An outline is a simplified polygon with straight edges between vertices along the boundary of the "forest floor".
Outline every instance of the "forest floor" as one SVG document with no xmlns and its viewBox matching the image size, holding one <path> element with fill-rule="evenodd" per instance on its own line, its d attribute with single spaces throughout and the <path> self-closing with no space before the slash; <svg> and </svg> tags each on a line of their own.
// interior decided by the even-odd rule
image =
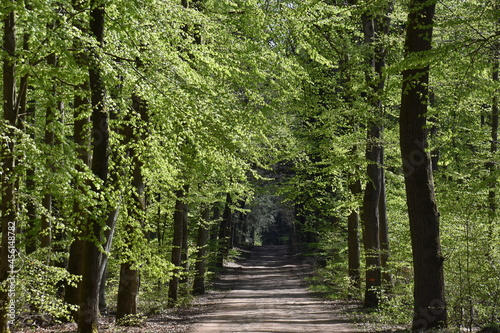
<svg viewBox="0 0 500 333">
<path fill-rule="evenodd" d="M 210 291 L 201 297 L 197 297 L 190 307 L 173 309 L 163 313 L 149 317 L 138 327 L 120 327 L 115 325 L 112 317 L 104 316 L 100 323 L 102 333 L 141 333 L 145 332 L 170 333 L 238 333 L 242 332 L 261 333 L 279 332 L 284 333 L 330 333 L 391 332 L 391 330 L 381 331 L 370 324 L 354 323 L 350 314 L 360 310 L 360 303 L 325 300 L 309 292 L 303 279 L 312 272 L 311 259 L 296 254 L 287 246 L 265 246 L 254 248 L 250 251 L 244 251 L 244 258 L 228 265 L 223 273 L 213 284 Z M 43 328 L 13 331 L 27 333 L 76 333 L 76 324 L 65 324 Z"/>
<path fill-rule="evenodd" d="M 359 327 L 348 321 L 344 312 L 358 305 L 341 302 L 332 302 L 316 297 L 309 292 L 303 278 L 312 271 L 308 261 L 296 255 L 286 246 L 255 247 L 245 260 L 239 261 L 227 267 L 225 274 L 215 283 L 214 288 L 220 291 L 206 297 L 212 305 L 205 305 L 205 310 L 194 319 L 192 333 L 204 333 L 249 332 L 256 333 L 267 332 L 299 333 L 325 332 L 360 332 Z"/>
</svg>

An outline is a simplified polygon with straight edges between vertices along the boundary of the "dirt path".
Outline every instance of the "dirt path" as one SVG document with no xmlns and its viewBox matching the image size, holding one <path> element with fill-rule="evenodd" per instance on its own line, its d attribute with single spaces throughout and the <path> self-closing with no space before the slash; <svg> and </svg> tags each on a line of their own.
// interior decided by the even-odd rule
<svg viewBox="0 0 500 333">
<path fill-rule="evenodd" d="M 302 333 L 322 332 L 326 333 L 335 332 L 354 332 L 359 331 L 351 324 L 342 319 L 338 309 L 334 308 L 331 304 L 311 295 L 304 286 L 302 276 L 308 265 L 298 262 L 287 246 L 266 246 L 257 248 L 253 251 L 250 258 L 229 268 L 216 287 L 226 290 L 209 296 L 211 304 L 195 318 L 192 333 L 230 333 L 246 332 L 259 333 L 263 332 Z"/>
</svg>

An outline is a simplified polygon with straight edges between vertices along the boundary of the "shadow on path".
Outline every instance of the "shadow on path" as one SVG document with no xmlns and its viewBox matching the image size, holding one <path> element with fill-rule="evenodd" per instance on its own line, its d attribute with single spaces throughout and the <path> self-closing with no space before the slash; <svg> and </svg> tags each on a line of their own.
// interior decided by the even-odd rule
<svg viewBox="0 0 500 333">
<path fill-rule="evenodd" d="M 300 333 L 313 332 L 356 332 L 355 326 L 342 319 L 338 309 L 333 308 L 331 303 L 315 297 L 308 292 L 301 276 L 309 269 L 308 265 L 295 257 L 288 246 L 265 246 L 254 248 L 250 258 L 228 268 L 225 273 L 215 285 L 216 289 L 224 291 L 213 294 L 211 301 L 213 305 L 205 309 L 203 313 L 194 318 L 194 328 L 193 333 L 226 333 L 249 332 L 256 333 L 267 332 Z"/>
</svg>

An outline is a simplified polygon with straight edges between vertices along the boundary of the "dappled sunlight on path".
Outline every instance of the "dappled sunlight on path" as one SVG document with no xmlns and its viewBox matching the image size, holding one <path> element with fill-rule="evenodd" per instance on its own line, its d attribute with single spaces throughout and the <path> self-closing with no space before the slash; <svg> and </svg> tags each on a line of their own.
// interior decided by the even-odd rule
<svg viewBox="0 0 500 333">
<path fill-rule="evenodd" d="M 251 258 L 233 267 L 228 268 L 226 273 L 216 287 L 224 289 L 224 292 L 214 294 L 213 305 L 194 319 L 195 324 L 193 333 L 264 332 L 284 332 L 288 333 L 301 332 L 355 332 L 353 325 L 348 323 L 340 317 L 338 311 L 327 302 L 310 294 L 303 283 L 300 272 L 308 267 L 295 258 L 287 246 L 267 246 L 256 248 L 252 253 Z"/>
</svg>

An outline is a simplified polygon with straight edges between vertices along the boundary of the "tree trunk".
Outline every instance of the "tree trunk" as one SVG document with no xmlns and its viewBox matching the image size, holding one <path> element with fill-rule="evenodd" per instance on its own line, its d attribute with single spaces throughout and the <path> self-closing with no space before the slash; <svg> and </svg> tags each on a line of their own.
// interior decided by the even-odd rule
<svg viewBox="0 0 500 333">
<path fill-rule="evenodd" d="M 357 290 L 361 288 L 360 258 L 359 233 L 359 214 L 357 210 L 353 210 L 348 217 L 348 273 L 350 281 L 351 286 Z M 359 178 L 355 183 L 349 186 L 351 192 L 354 196 L 358 196 L 362 191 L 361 187 L 361 183 Z"/>
<path fill-rule="evenodd" d="M 85 106 L 90 104 L 88 100 L 77 93 L 74 99 L 74 126 L 73 135 L 76 146 L 77 157 L 83 165 L 90 167 L 91 161 L 89 152 L 90 140 L 90 135 L 84 129 L 90 121 L 89 117 L 82 117 L 81 115 Z M 81 263 L 83 256 L 83 252 L 84 242 L 80 239 L 86 235 L 82 233 L 85 216 L 78 197 L 73 204 L 73 210 L 78 232 L 73 236 L 75 240 L 71 243 L 67 270 L 70 274 L 77 275 L 82 275 L 82 267 Z M 80 283 L 75 287 L 67 284 L 64 299 L 67 304 L 80 305 Z M 85 172 L 84 167 L 79 163 L 74 167 L 79 174 Z M 82 179 L 74 180 L 81 194 L 84 190 L 80 183 Z M 88 83 L 79 86 L 79 92 L 88 91 Z M 78 311 L 73 311 L 72 316 L 75 321 L 78 321 Z"/>
<path fill-rule="evenodd" d="M 22 123 L 23 132 L 29 134 L 31 140 L 35 140 L 35 131 L 29 128 L 35 123 L 35 112 L 34 101 L 28 101 L 29 79 L 29 74 L 25 74 L 20 81 L 20 88 L 21 92 L 19 106 L 19 117 Z M 29 200 L 26 204 L 26 218 L 27 222 L 23 232 L 25 234 L 26 244 L 25 248 L 26 254 L 30 254 L 37 250 L 37 241 L 39 233 L 37 221 L 37 213 L 36 204 L 33 200 Z M 34 180 L 35 178 L 35 169 L 32 167 L 26 170 L 26 176 L 25 185 L 27 194 L 35 191 L 36 185 Z M 23 50 L 28 52 L 30 34 L 24 34 L 23 39 Z M 30 9 L 28 5 L 26 5 L 26 9 Z"/>
<path fill-rule="evenodd" d="M 168 300 L 168 304 L 171 306 L 175 305 L 178 299 L 178 294 L 181 269 L 182 242 L 184 221 L 187 214 L 187 205 L 184 201 L 188 191 L 188 186 L 184 186 L 183 189 L 178 190 L 176 193 L 177 200 L 176 201 L 174 215 L 174 231 L 172 249 L 171 262 L 175 267 L 174 274 L 169 283 Z"/>
<path fill-rule="evenodd" d="M 5 128 L 6 132 L 2 134 L 12 139 L 7 146 L 4 141 L 1 145 L 1 154 L 0 156 L 2 164 L 1 182 L 2 190 L 2 205 L 1 209 L 2 217 L 2 234 L 0 254 L 0 284 L 6 284 L 6 288 L 0 289 L 0 333 L 5 333 L 10 332 L 9 326 L 13 321 L 13 315 L 8 311 L 11 304 L 11 299 L 9 291 L 14 282 L 9 279 L 15 268 L 9 260 L 15 260 L 15 243 L 17 224 L 17 215 L 15 197 L 15 140 L 14 131 L 10 128 Z M 13 8 L 5 16 L 3 21 L 4 25 L 3 38 L 3 70 L 3 118 L 5 123 L 13 128 L 16 125 L 18 116 L 16 106 L 16 81 L 15 77 L 16 65 L 15 61 L 16 43 L 16 16 Z M 14 6 L 16 1 L 8 1 L 8 6 Z"/>
<path fill-rule="evenodd" d="M 207 206 L 202 212 L 198 231 L 197 242 L 197 248 L 195 268 L 195 276 L 193 286 L 193 294 L 198 295 L 205 293 L 205 284 L 206 262 L 206 251 L 209 229 L 208 230 L 209 216 L 210 211 Z"/>
<path fill-rule="evenodd" d="M 41 222 L 40 245 L 43 248 L 47 248 L 48 253 L 46 262 L 50 263 L 50 254 L 52 243 L 52 201 L 53 197 L 50 188 L 50 184 L 45 184 L 45 193 L 42 199 L 42 206 L 45 210 L 41 216 Z M 55 143 L 55 138 L 54 125 L 56 121 L 56 105 L 50 105 L 46 108 L 45 121 L 45 125 L 44 142 L 47 148 L 52 147 Z M 47 64 L 55 68 L 57 65 L 57 59 L 55 54 L 52 54 L 47 57 Z M 52 97 L 56 98 L 56 88 L 54 83 L 51 89 Z M 47 169 L 52 172 L 56 171 L 54 165 L 49 165 Z M 52 164 L 50 158 L 50 154 L 48 154 L 48 163 Z M 47 29 L 53 29 L 53 26 L 49 25 Z"/>
<path fill-rule="evenodd" d="M 117 301 L 117 305 L 116 320 L 120 324 L 119 320 L 129 315 L 133 315 L 137 314 L 137 303 L 139 288 L 139 275 L 137 269 L 132 268 L 132 264 L 129 260 L 128 262 L 122 263 L 120 269 L 120 278 Z"/>
<path fill-rule="evenodd" d="M 121 264 L 116 317 L 117 321 L 128 315 L 133 315 L 137 314 L 137 298 L 139 291 L 140 279 L 138 270 L 133 268 L 134 262 L 129 258 L 129 260 Z M 144 162 L 139 159 L 139 153 L 131 149 L 130 154 L 132 158 L 133 169 L 132 182 L 134 205 L 130 211 L 130 218 L 138 222 L 142 227 L 144 224 L 144 214 L 146 210 L 145 185 L 142 169 Z M 133 109 L 139 113 L 141 118 L 141 122 L 147 126 L 149 119 L 146 101 L 134 93 L 132 97 L 133 105 Z M 136 133 L 131 125 L 127 124 L 124 131 L 127 143 L 131 141 L 140 142 L 146 139 L 144 134 Z M 131 243 L 134 232 L 132 224 L 125 227 L 126 237 L 128 237 Z M 133 252 L 133 245 L 129 243 L 129 249 Z M 139 61 L 138 68 L 141 65 Z"/>
<path fill-rule="evenodd" d="M 73 117 L 74 121 L 73 132 L 73 138 L 75 145 L 76 154 L 78 161 L 75 166 L 78 175 L 82 174 L 86 171 L 86 167 L 91 168 L 91 156 L 90 152 L 91 138 L 90 132 L 88 126 L 91 120 L 87 113 L 87 108 L 91 108 L 91 102 L 87 95 L 90 89 L 88 78 L 85 78 L 77 87 L 74 92 L 73 109 Z M 70 250 L 67 269 L 70 274 L 75 275 L 83 275 L 83 268 L 80 262 L 83 260 L 84 242 L 81 238 L 86 236 L 83 231 L 85 224 L 85 214 L 79 197 L 74 200 L 73 206 L 73 210 L 77 232 L 73 235 L 74 239 L 70 246 Z M 67 304 L 80 305 L 80 297 L 81 283 L 77 283 L 76 287 L 67 284 L 65 291 L 64 300 Z M 77 51 L 74 55 L 75 61 L 78 66 L 84 68 L 88 66 L 88 57 L 86 53 Z M 76 177 L 75 182 L 78 192 L 83 194 L 85 190 L 82 183 L 84 180 L 80 177 Z M 74 27 L 87 33 L 87 29 L 78 21 L 74 21 Z M 74 42 L 76 51 L 84 48 L 81 41 L 75 38 Z M 77 0 L 73 0 L 73 6 L 75 10 L 83 10 L 82 5 Z M 72 311 L 72 317 L 74 321 L 78 322 L 78 311 Z"/>
<path fill-rule="evenodd" d="M 369 100 L 373 109 L 371 119 L 368 124 L 366 157 L 368 162 L 367 170 L 368 180 L 365 191 L 362 216 L 364 227 L 364 245 L 366 260 L 365 307 L 377 307 L 379 302 L 379 295 L 381 284 L 380 231 L 380 203 L 382 184 L 382 135 L 382 103 L 380 99 L 380 95 L 384 88 L 383 68 L 385 67 L 384 50 L 380 44 L 373 48 L 373 53 L 367 60 L 369 67 L 366 76 L 366 80 L 370 90 L 369 95 Z M 384 32 L 384 19 L 380 16 L 375 17 L 363 15 L 363 29 L 366 44 L 370 45 L 377 41 Z"/>
<path fill-rule="evenodd" d="M 444 259 L 441 253 L 439 225 L 439 214 L 435 195 L 430 155 L 426 150 L 426 119 L 428 96 L 429 66 L 403 70 L 403 79 L 400 121 L 400 143 L 404 172 L 412 245 L 414 273 L 414 317 L 412 327 L 412 331 L 418 331 L 447 326 L 447 312 L 445 304 L 443 266 Z M 433 22 L 436 1 L 420 0 L 412 0 L 410 4 L 405 45 L 406 57 L 423 57 L 422 53 L 431 49 Z"/>
<path fill-rule="evenodd" d="M 102 212 L 98 211 L 88 218 L 86 230 L 90 239 L 84 241 L 83 274 L 81 285 L 81 295 L 78 328 L 78 333 L 96 333 L 99 329 L 99 309 L 98 305 L 100 284 L 102 275 L 102 268 L 103 254 L 99 249 L 99 244 L 103 243 L 101 235 L 103 231 L 106 220 Z M 103 186 L 107 186 L 109 157 L 109 117 L 105 99 L 105 89 L 98 56 L 96 50 L 92 50 L 91 61 L 89 72 L 91 94 L 93 139 L 92 144 L 93 151 L 92 156 L 92 172 L 103 182 Z M 90 23 L 91 36 L 96 39 L 99 48 L 103 46 L 105 9 L 103 4 L 97 4 L 93 0 L 91 4 Z M 105 204 L 105 212 L 108 209 Z M 96 192 L 100 190 L 93 188 Z"/>
<path fill-rule="evenodd" d="M 184 284 L 188 282 L 189 262 L 188 263 L 189 247 L 189 242 L 188 244 L 189 238 L 188 221 L 187 217 L 188 213 L 186 209 L 183 220 L 182 231 L 182 238 L 181 257 L 181 261 L 182 273 L 179 280 L 179 284 Z"/>
<path fill-rule="evenodd" d="M 490 147 L 491 159 L 492 162 L 488 163 L 488 168 L 490 176 L 488 197 L 490 212 L 490 220 L 488 228 L 488 235 L 490 246 L 489 254 L 490 256 L 495 246 L 494 241 L 495 238 L 494 233 L 495 222 L 497 218 L 497 207 L 496 184 L 497 170 L 495 160 L 496 155 L 498 151 L 498 138 L 499 116 L 499 90 L 496 89 L 492 98 L 491 121 L 491 143 Z M 492 79 L 494 86 L 498 86 L 499 80 L 499 65 L 500 58 L 499 54 L 500 42 L 497 42 L 494 49 Z M 500 5 L 496 3 L 494 8 L 498 10 L 500 9 Z M 500 27 L 500 18 L 497 23 L 497 29 Z M 500 34 L 500 30 L 496 30 L 498 35 Z"/>
<path fill-rule="evenodd" d="M 388 263 L 390 256 L 389 238 L 388 227 L 388 222 L 386 204 L 386 185 L 385 180 L 384 159 L 384 150 L 382 146 L 381 161 L 382 168 L 381 173 L 381 191 L 379 201 L 379 230 L 380 252 L 381 275 L 383 287 L 390 288 L 391 282 L 391 275 L 388 271 Z"/>
<path fill-rule="evenodd" d="M 231 194 L 227 193 L 226 198 L 226 202 L 222 217 L 221 223 L 220 223 L 218 240 L 217 259 L 216 265 L 219 269 L 223 267 L 224 259 L 229 252 L 230 224 L 231 226 L 231 212 L 230 205 L 232 202 Z"/>
<path fill-rule="evenodd" d="M 380 247 L 379 232 L 379 203 L 381 186 L 380 161 L 380 146 L 373 144 L 367 152 L 367 158 L 369 162 L 367 170 L 369 180 L 365 190 L 362 216 L 362 220 L 364 224 L 364 246 L 366 261 L 366 269 L 365 294 L 364 307 L 377 307 L 379 302 L 379 295 L 381 283 Z M 374 138 L 380 135 L 378 126 L 374 125 L 371 129 L 369 136 Z"/>
<path fill-rule="evenodd" d="M 70 274 L 77 275 L 83 275 L 83 268 L 81 264 L 83 257 L 84 245 L 84 241 L 80 239 L 81 235 L 76 235 L 74 240 L 70 246 L 69 255 L 68 265 L 67 269 Z M 64 301 L 69 304 L 76 305 L 80 305 L 80 299 L 81 283 L 77 283 L 77 286 L 67 285 L 65 290 Z M 74 321 L 78 322 L 78 310 L 72 311 L 71 315 Z"/>
</svg>

